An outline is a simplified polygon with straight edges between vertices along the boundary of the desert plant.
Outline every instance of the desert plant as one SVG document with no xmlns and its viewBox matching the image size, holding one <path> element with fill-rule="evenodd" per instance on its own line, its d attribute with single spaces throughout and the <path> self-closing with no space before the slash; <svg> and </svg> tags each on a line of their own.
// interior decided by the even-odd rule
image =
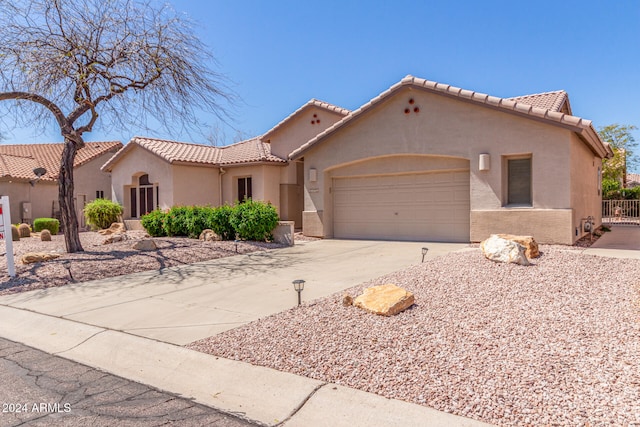
<svg viewBox="0 0 640 427">
<path fill-rule="evenodd" d="M 187 209 L 185 220 L 186 222 L 186 229 L 188 237 L 193 238 L 198 238 L 203 230 L 211 228 L 210 219 L 213 208 L 209 206 L 192 206 Z"/>
<path fill-rule="evenodd" d="M 12 236 L 12 241 L 19 241 L 20 239 L 20 234 L 17 226 L 13 225 L 11 226 Z"/>
<path fill-rule="evenodd" d="M 52 240 L 51 236 L 51 232 L 47 229 L 43 229 L 40 233 L 41 242 L 42 241 L 50 241 Z"/>
<path fill-rule="evenodd" d="M 174 206 L 168 211 L 164 224 L 164 228 L 167 236 L 188 236 L 187 223 L 187 218 L 190 208 L 185 206 Z"/>
<path fill-rule="evenodd" d="M 263 241 L 272 239 L 272 232 L 277 225 L 279 217 L 276 208 L 270 203 L 266 203 L 248 199 L 234 207 L 230 220 L 231 225 L 233 226 L 239 238 L 247 240 Z"/>
<path fill-rule="evenodd" d="M 155 237 L 162 237 L 166 236 L 165 224 L 167 213 L 159 209 L 156 209 L 141 217 L 141 221 L 142 225 L 150 236 Z"/>
<path fill-rule="evenodd" d="M 84 209 L 84 213 L 88 224 L 99 229 L 107 229 L 112 223 L 117 222 L 123 211 L 122 206 L 119 204 L 110 200 L 98 198 L 87 204 Z"/>
<path fill-rule="evenodd" d="M 17 227 L 21 238 L 28 237 L 32 236 L 31 235 L 31 228 L 28 224 L 24 223 L 22 223 Z"/>
<path fill-rule="evenodd" d="M 234 208 L 233 206 L 226 204 L 213 209 L 212 209 L 209 215 L 210 216 L 209 220 L 210 228 L 223 240 L 233 240 L 236 236 L 236 232 L 230 221 Z"/>
<path fill-rule="evenodd" d="M 40 232 L 45 229 L 49 230 L 52 235 L 56 235 L 58 233 L 60 224 L 59 220 L 52 218 L 36 218 L 34 221 L 34 226 L 33 228 L 35 232 Z"/>
</svg>

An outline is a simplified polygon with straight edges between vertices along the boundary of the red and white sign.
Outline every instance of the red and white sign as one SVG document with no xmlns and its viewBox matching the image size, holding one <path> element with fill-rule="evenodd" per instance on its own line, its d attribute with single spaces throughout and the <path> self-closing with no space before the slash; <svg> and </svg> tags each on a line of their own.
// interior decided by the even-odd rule
<svg viewBox="0 0 640 427">
<path fill-rule="evenodd" d="M 11 225 L 9 196 L 0 196 L 0 239 L 5 239 L 6 252 L 6 259 L 9 276 L 14 277 L 15 275 L 15 268 L 13 252 L 12 236 L 5 238 L 5 223 L 10 229 Z"/>
</svg>

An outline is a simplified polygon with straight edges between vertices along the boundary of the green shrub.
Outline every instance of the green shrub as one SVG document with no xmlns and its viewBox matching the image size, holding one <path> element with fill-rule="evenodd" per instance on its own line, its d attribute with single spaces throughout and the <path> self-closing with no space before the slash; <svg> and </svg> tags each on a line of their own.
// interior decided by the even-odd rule
<svg viewBox="0 0 640 427">
<path fill-rule="evenodd" d="M 35 232 L 39 232 L 45 229 L 49 230 L 52 235 L 56 235 L 58 233 L 60 225 L 59 220 L 52 218 L 37 218 L 34 220 L 34 224 L 33 228 Z"/>
<path fill-rule="evenodd" d="M 247 199 L 246 201 L 235 206 L 231 215 L 230 222 L 240 239 L 248 240 L 263 241 L 272 239 L 272 232 L 278 224 L 278 215 L 274 206 L 269 203 L 260 202 Z"/>
<path fill-rule="evenodd" d="M 164 225 L 164 229 L 167 236 L 188 236 L 187 223 L 187 218 L 190 208 L 185 206 L 173 206 L 169 211 L 165 219 Z"/>
<path fill-rule="evenodd" d="M 102 199 L 98 198 L 87 204 L 84 209 L 84 213 L 88 224 L 99 229 L 105 229 L 111 226 L 112 223 L 117 222 L 123 211 L 122 206 L 117 203 L 110 200 Z"/>
<path fill-rule="evenodd" d="M 185 222 L 186 220 L 186 226 L 187 236 L 191 238 L 198 238 L 203 230 L 206 229 L 211 228 L 211 218 L 214 208 L 207 206 L 192 206 L 187 208 Z"/>
<path fill-rule="evenodd" d="M 222 240 L 233 240 L 236 236 L 236 232 L 230 221 L 234 208 L 233 206 L 226 204 L 213 209 L 212 209 L 209 215 L 209 228 L 213 230 Z"/>
<path fill-rule="evenodd" d="M 166 233 L 164 225 L 167 215 L 168 214 L 158 209 L 153 211 L 146 214 L 141 217 L 141 223 L 149 235 L 155 237 L 162 237 L 166 236 Z"/>
</svg>

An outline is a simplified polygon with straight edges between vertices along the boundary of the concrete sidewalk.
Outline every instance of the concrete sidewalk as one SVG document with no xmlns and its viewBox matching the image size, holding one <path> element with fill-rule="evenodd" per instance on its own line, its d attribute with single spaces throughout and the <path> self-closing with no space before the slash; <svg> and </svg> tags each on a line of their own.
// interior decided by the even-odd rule
<svg viewBox="0 0 640 427">
<path fill-rule="evenodd" d="M 618 258 L 625 258 L 640 259 L 640 226 L 636 225 L 611 225 L 611 231 L 605 233 L 590 247 L 584 250 L 584 254 Z"/>
<path fill-rule="evenodd" d="M 423 407 L 332 384 L 197 352 L 178 346 L 289 308 L 297 303 L 291 280 L 301 278 L 307 281 L 303 296 L 304 301 L 321 297 L 421 261 L 421 247 L 429 247 L 429 258 L 467 247 L 460 244 L 323 240 L 303 243 L 294 247 L 103 280 L 0 297 L 0 336 L 139 382 L 191 398 L 206 405 L 268 425 L 303 426 L 477 426 L 486 424 Z"/>
</svg>

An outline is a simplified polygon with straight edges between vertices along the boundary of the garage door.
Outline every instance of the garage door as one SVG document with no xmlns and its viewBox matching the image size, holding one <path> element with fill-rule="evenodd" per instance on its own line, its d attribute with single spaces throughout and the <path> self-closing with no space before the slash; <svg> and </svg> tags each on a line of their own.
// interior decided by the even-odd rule
<svg viewBox="0 0 640 427">
<path fill-rule="evenodd" d="M 334 178 L 332 187 L 334 214 L 334 237 L 339 238 L 408 240 L 459 242 L 469 242 L 469 225 L 470 210 L 469 171 L 463 171 L 394 175 L 383 175 L 360 177 Z"/>
</svg>

